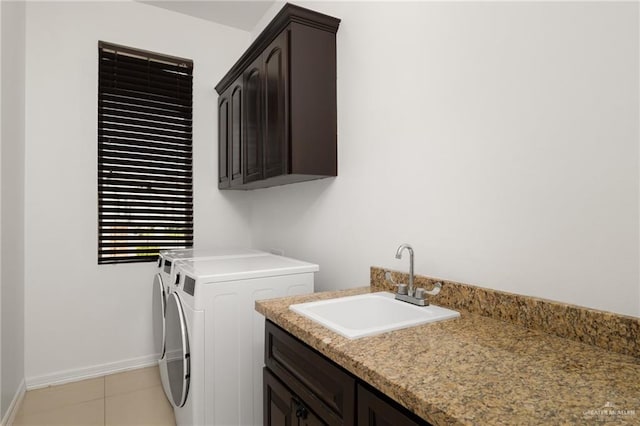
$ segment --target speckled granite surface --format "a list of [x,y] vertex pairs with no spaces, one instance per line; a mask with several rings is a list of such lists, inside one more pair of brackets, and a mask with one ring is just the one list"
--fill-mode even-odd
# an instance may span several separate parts
[[[569,339],[597,346],[607,350],[640,358],[640,318],[611,313],[543,299],[525,296],[439,279],[416,275],[415,280],[416,286],[431,289],[437,280],[443,284],[441,293],[429,299],[435,304],[457,310],[463,310],[545,332]],[[371,267],[371,287],[376,291],[393,291],[394,287],[385,278],[385,269]],[[391,270],[393,279],[397,282],[408,282],[407,274]]]
[[434,425],[483,425],[640,424],[640,359],[548,334],[540,331],[462,310],[460,319],[420,326],[355,340],[347,339],[287,309],[290,304],[369,292],[370,287],[343,291],[322,293],[256,302],[256,309],[266,317],[366,382],[371,384]]

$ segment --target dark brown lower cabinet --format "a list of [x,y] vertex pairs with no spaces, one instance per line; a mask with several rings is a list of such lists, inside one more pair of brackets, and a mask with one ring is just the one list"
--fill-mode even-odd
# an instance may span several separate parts
[[263,370],[263,401],[264,425],[278,425],[287,426],[298,425],[297,420],[294,422],[295,414],[292,409],[293,394],[272,375],[266,367]]
[[371,391],[359,384],[357,390],[357,426],[417,426],[426,423],[420,423],[420,420],[416,419],[408,413],[404,412],[398,407],[394,406],[392,403],[375,391]]
[[264,426],[353,426],[358,425],[381,426],[385,425],[394,426],[427,425],[429,424],[358,379],[327,358],[270,321],[266,321],[265,331],[265,366],[263,376]]
[[305,406],[303,402],[269,372],[265,366],[263,375],[264,385],[264,425],[300,426],[322,426],[326,424]]

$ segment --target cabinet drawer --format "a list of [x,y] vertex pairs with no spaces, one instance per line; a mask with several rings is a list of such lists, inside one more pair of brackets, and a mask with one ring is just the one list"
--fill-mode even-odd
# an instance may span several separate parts
[[330,424],[340,425],[344,424],[351,425],[355,424],[355,391],[356,383],[355,378],[321,355],[268,320],[265,329],[265,365],[278,377],[296,394],[300,396],[309,406],[309,408]]

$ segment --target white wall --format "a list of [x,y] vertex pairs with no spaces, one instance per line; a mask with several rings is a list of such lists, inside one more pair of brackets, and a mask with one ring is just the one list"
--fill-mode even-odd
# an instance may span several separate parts
[[25,118],[25,2],[1,2],[1,77],[0,81],[1,93],[1,164],[0,168],[1,196],[0,233],[2,237],[0,251],[0,287],[1,313],[0,317],[1,331],[0,419],[4,418],[8,409],[24,385],[24,338],[25,334],[24,315],[24,294],[25,288],[24,265],[24,228]]
[[196,246],[248,246],[250,241],[245,193],[220,193],[217,189],[217,110],[214,86],[249,44],[249,33],[134,2],[29,2],[27,6],[26,175],[26,382],[31,387],[75,377],[84,373],[88,375],[147,363],[152,360],[151,292],[152,264],[97,266],[97,42],[101,40],[193,59],[194,66],[194,170]]
[[[409,241],[415,248],[417,273],[640,316],[639,260],[639,45],[638,3],[543,3],[303,2],[299,4],[343,19],[338,34],[338,178],[252,192],[252,232],[254,247],[279,247],[290,255],[318,262],[317,289],[324,290],[367,285],[370,264],[407,270],[409,261],[393,259],[398,244]],[[278,10],[277,5],[263,19],[264,26]]]
[[[640,73],[637,75],[638,79],[638,85],[639,99],[640,97]],[[639,299],[638,304],[640,307],[640,280],[638,280],[638,286],[639,288],[638,293]],[[638,22],[640,22],[640,7],[638,7],[636,13],[638,18]],[[640,126],[638,126],[638,129],[637,140],[640,141]],[[640,56],[640,42],[639,45],[637,49],[639,58]],[[638,239],[640,242],[640,226],[638,230],[639,232]],[[638,262],[640,265],[640,251],[639,254]],[[640,172],[638,175],[639,181],[640,179]],[[640,204],[639,206],[639,216],[640,214]],[[640,117],[640,110],[638,113]],[[640,155],[640,149],[639,151],[639,157]],[[639,204],[640,202],[640,196],[639,198]],[[640,163],[640,158],[639,160],[639,165]],[[640,187],[640,182],[639,185]]]
[[[30,386],[146,363],[152,360],[150,284],[152,265],[96,266],[97,40],[102,40],[194,59],[194,147],[196,245],[283,248],[287,254],[320,263],[317,286],[321,290],[367,285],[370,264],[406,270],[408,261],[392,258],[398,244],[408,241],[416,248],[416,272],[640,316],[639,248],[640,222],[638,123],[638,4],[600,4],[319,2],[300,4],[342,18],[338,39],[338,88],[339,174],[338,178],[243,193],[216,190],[216,93],[212,89],[250,42],[247,33],[142,4],[126,2],[27,3],[26,65],[25,368]],[[263,20],[263,27],[280,8],[276,5]]]
[[[2,27],[0,26],[0,189],[2,184],[2,148],[3,144],[2,131],[3,126],[2,123],[2,107],[3,89],[4,81],[2,75],[2,66],[3,62],[2,53]],[[2,333],[1,329],[2,325],[1,311],[0,313],[0,419],[3,419],[5,411],[2,406],[1,396],[2,380],[1,373],[2,375],[2,345],[1,341],[2,337]],[[2,251],[2,244],[0,243],[0,307],[1,309],[2,297]],[[2,197],[0,193],[0,242],[2,239],[2,228],[1,224],[2,218]],[[0,25],[2,21],[2,6],[0,3]]]

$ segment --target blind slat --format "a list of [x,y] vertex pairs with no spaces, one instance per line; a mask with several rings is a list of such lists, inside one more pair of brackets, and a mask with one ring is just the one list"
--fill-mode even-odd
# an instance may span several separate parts
[[177,154],[191,156],[192,150],[190,145],[180,144],[175,144],[156,142],[151,143],[145,140],[138,140],[125,136],[123,137],[117,136],[108,136],[102,135],[103,131],[99,129],[99,143],[106,144],[124,145],[139,148],[156,150],[161,150],[173,155],[174,151]]
[[99,95],[99,102],[109,107],[115,107],[135,111],[146,112],[154,114],[174,114],[178,117],[188,118],[191,117],[192,111],[191,105],[186,106],[156,102],[146,99],[129,96],[125,93],[120,93],[116,90],[102,91]]
[[105,167],[105,170],[109,164],[139,167],[157,167],[158,170],[191,170],[191,162],[184,159],[176,158],[177,159],[154,157],[156,156],[137,156],[137,158],[133,158],[125,151],[119,151],[99,152],[99,159]]
[[101,226],[100,229],[115,228],[126,230],[132,229],[141,230],[136,232],[147,232],[143,230],[150,228],[157,229],[162,228],[175,229],[188,229],[192,228],[192,223],[187,223],[183,224],[167,222],[154,221],[142,222],[130,223],[125,228],[121,222],[109,221],[105,219],[105,220],[101,222]]
[[102,53],[101,60],[117,59],[125,63],[137,63],[141,62],[149,65],[150,67],[170,70],[174,72],[190,72],[193,67],[193,61],[187,59],[172,57],[152,52],[146,52],[139,49],[135,49],[124,46],[120,46],[104,42],[100,42],[99,47]]
[[192,76],[184,73],[177,73],[166,69],[159,69],[147,66],[147,64],[121,64],[116,61],[110,60],[102,60],[99,65],[99,70],[104,79],[112,79],[116,80],[123,76],[127,76],[136,78],[145,82],[150,80],[157,84],[167,84],[171,83],[176,89],[185,90],[191,90]]
[[136,200],[128,199],[119,196],[117,197],[100,197],[100,202],[107,206],[113,206],[111,207],[119,206],[120,204],[132,207],[162,208],[183,208],[187,209],[192,207],[192,200],[186,201],[180,200],[170,201],[144,200],[140,201]]
[[159,102],[173,104],[184,105],[188,105],[192,94],[179,92],[171,93],[171,91],[158,87],[146,87],[143,85],[125,81],[111,82],[100,81],[99,87],[106,91],[115,89],[123,91],[122,93],[129,93],[129,96],[141,97],[147,99],[155,100]]
[[189,98],[192,94],[191,88],[186,85],[192,82],[188,81],[180,82],[183,87],[177,87],[176,85],[179,81],[174,80],[148,79],[139,75],[124,73],[117,70],[110,71],[102,69],[99,71],[100,83],[105,89],[121,89],[126,91],[143,92],[160,96],[170,99],[175,99],[179,102],[188,104]]
[[148,126],[139,126],[131,125],[117,119],[105,119],[100,116],[98,122],[104,132],[117,131],[131,133],[138,137],[145,139],[155,140],[156,138],[170,142],[182,142],[182,141],[191,139],[191,130],[186,128],[178,130],[173,130],[160,127]]
[[129,159],[143,160],[147,159],[154,162],[165,163],[177,163],[185,165],[189,165],[191,162],[190,156],[186,157],[177,155],[163,155],[149,152],[141,153],[137,150],[117,148],[99,148],[98,152],[99,156],[105,159],[118,157],[121,158],[125,157]]
[[150,147],[145,143],[137,143],[134,141],[129,141],[118,139],[109,139],[101,138],[98,145],[98,150],[109,150],[120,151],[129,154],[148,154],[153,155],[168,156],[172,158],[189,159],[191,158],[191,150],[178,149],[178,147],[167,148],[166,146],[160,147],[156,146]]
[[149,164],[149,168],[144,169],[136,167],[119,166],[114,164],[107,163],[99,164],[98,171],[99,173],[104,172],[122,172],[131,174],[131,179],[137,179],[154,180],[154,177],[160,178],[158,180],[164,179],[168,176],[187,177],[191,177],[191,167],[186,167],[182,170],[174,170],[163,168],[161,169],[153,164]]
[[125,215],[106,212],[99,212],[99,218],[109,221],[118,221],[123,222],[134,221],[132,222],[141,221],[162,221],[166,223],[178,223],[187,224],[193,220],[193,216],[186,214],[182,215],[160,214],[153,215],[151,214],[145,214],[144,216],[136,215]]
[[112,194],[120,194],[127,198],[132,194],[143,194],[149,197],[167,195],[171,195],[177,197],[191,197],[193,194],[191,189],[176,189],[163,185],[156,185],[153,187],[139,188],[141,187],[132,186],[124,188],[114,187],[103,184],[99,189],[99,196],[103,197]]
[[162,93],[170,97],[184,97],[192,93],[191,79],[173,76],[167,76],[160,74],[153,75],[150,77],[143,71],[131,71],[124,69],[103,64],[99,70],[99,76],[105,87],[109,87],[126,88],[121,84],[125,84],[129,87],[143,87],[147,89],[152,93]]
[[134,213],[115,210],[114,211],[108,210],[101,214],[101,217],[113,220],[129,220],[138,218],[145,220],[149,220],[153,218],[167,219],[168,220],[175,219],[177,222],[184,223],[192,222],[193,216],[193,212],[187,212],[183,214],[167,212],[144,212]]
[[[152,196],[155,194],[145,194],[133,193],[111,192],[102,190],[99,194],[99,202],[108,205],[115,205],[113,200],[116,196],[118,200],[139,200],[142,199],[147,200],[151,199],[166,202],[172,202],[185,203],[182,205],[192,205],[193,201],[191,194],[180,195],[158,196]],[[118,201],[122,203],[127,201]],[[136,202],[138,201],[131,201]]]
[[159,250],[191,247],[193,243],[192,118],[192,61],[100,42],[99,46],[98,99],[98,264],[156,261]]
[[[183,245],[172,243],[160,243],[152,245],[155,247],[150,247],[148,246],[140,248],[136,247],[124,247],[121,249],[117,249],[109,248],[99,249],[99,254],[104,255],[124,254],[125,255],[141,255],[145,254],[153,255],[157,255],[159,250],[174,249],[183,248]],[[146,261],[145,259],[140,261]]]
[[152,142],[148,144],[152,147],[154,142],[163,142],[176,145],[182,145],[191,146],[191,134],[187,134],[181,138],[177,138],[165,137],[157,135],[148,135],[140,133],[136,133],[125,131],[128,129],[115,129],[112,126],[100,128],[100,136],[106,137],[111,136],[127,138]]
[[[106,251],[110,249],[123,251],[132,251],[139,252],[142,246],[146,249],[161,245],[165,246],[170,245],[177,245],[184,244],[193,239],[191,238],[183,238],[176,240],[162,240],[150,238],[149,240],[131,241],[121,241],[105,243],[105,242],[101,243],[100,248]],[[111,237],[103,237],[105,240]]]
[[143,88],[133,85],[129,85],[125,83],[121,83],[118,87],[112,85],[107,82],[99,82],[98,86],[101,91],[106,94],[111,94],[118,95],[122,98],[127,99],[133,99],[142,100],[153,103],[162,108],[176,107],[189,108],[191,107],[191,102],[186,98],[160,95],[149,91],[142,91]]
[[192,120],[183,117],[169,116],[162,114],[162,111],[148,109],[143,111],[138,111],[125,105],[120,106],[120,105],[104,102],[102,108],[102,112],[104,115],[134,119],[171,124],[192,126]]
[[186,132],[191,135],[192,127],[191,123],[180,123],[174,124],[156,120],[142,120],[133,118],[129,118],[125,115],[111,114],[103,111],[100,115],[99,119],[99,123],[105,125],[106,123],[113,122],[121,123],[145,129],[147,128],[156,129],[166,129],[170,131],[182,133]]
[[[102,257],[99,263],[102,264],[111,264],[136,263],[141,262],[141,254],[131,256],[115,256],[111,255],[108,257]],[[151,254],[147,256],[149,262],[154,262],[158,260],[159,254]]]
[[[124,235],[120,233],[116,233],[116,235],[111,235],[107,232],[101,233],[106,241],[130,241],[134,242],[143,241],[147,241],[150,237],[146,235]],[[148,235],[153,235],[154,238],[161,239],[166,241],[183,240],[188,239],[193,237],[192,234],[180,233],[174,230],[172,235],[167,233],[173,231],[167,231],[163,234],[159,233],[150,234]]]

